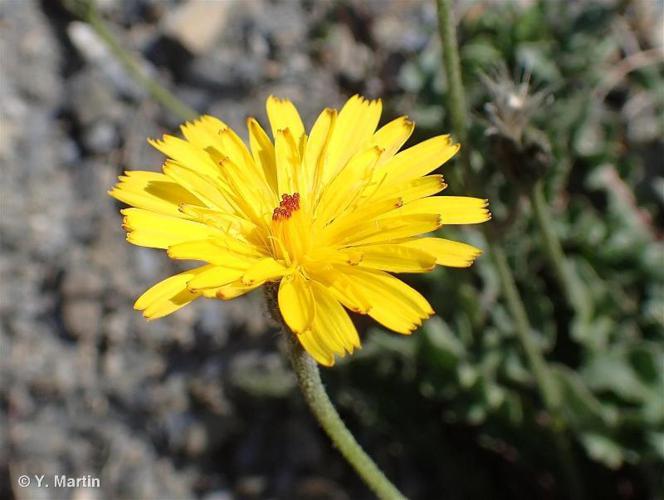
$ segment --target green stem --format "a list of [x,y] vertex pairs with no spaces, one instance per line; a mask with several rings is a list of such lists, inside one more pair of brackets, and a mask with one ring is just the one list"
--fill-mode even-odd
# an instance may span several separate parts
[[530,325],[525,308],[520,296],[505,254],[503,249],[499,244],[489,241],[490,251],[494,261],[508,309],[515,322],[515,332],[531,367],[545,406],[553,416],[558,412],[561,404],[561,397],[556,383],[548,368],[545,360],[532,334]]
[[462,143],[466,140],[467,122],[466,103],[462,81],[455,21],[452,6],[452,0],[437,0],[439,32],[442,44],[443,63],[446,70],[449,97],[448,104],[453,128]]
[[[493,237],[489,230],[485,229],[484,233],[496,266],[504,297],[507,303],[508,309],[515,322],[515,332],[533,372],[537,386],[545,407],[553,420],[554,441],[572,498],[578,499],[583,498],[582,487],[574,463],[574,458],[566,432],[565,422],[561,415],[562,398],[556,381],[543,355],[532,334],[529,319],[502,246]],[[455,24],[452,7],[452,0],[437,0],[437,5],[440,37],[443,47],[443,61],[448,83],[448,106],[454,131],[462,142],[467,138],[467,109],[462,78]],[[461,157],[467,184],[473,184],[471,165],[467,153]]]
[[451,123],[455,134],[462,145],[460,157],[466,177],[457,169],[450,174],[454,183],[460,190],[464,189],[470,180],[471,168],[469,150],[465,145],[467,137],[467,114],[465,93],[462,80],[455,21],[452,6],[452,0],[437,0],[437,5],[439,34],[442,45],[442,54],[447,82],[448,105]]
[[585,288],[569,265],[551,222],[551,218],[544,195],[542,182],[538,181],[529,196],[537,224],[542,234],[545,252],[552,265],[557,279],[570,305],[583,320],[590,319],[592,306]]
[[280,312],[278,304],[278,284],[268,283],[263,290],[269,311],[275,322],[279,324],[287,341],[288,354],[300,388],[309,407],[321,426],[347,461],[368,486],[382,500],[406,500],[399,491],[386,477],[375,463],[357,442],[340,417],[329,398],[322,382],[317,364],[303,349],[295,334],[287,326]]
[[152,97],[179,118],[183,120],[191,120],[200,114],[184,103],[164,87],[147,75],[136,58],[131,55],[124,49],[98,13],[94,0],[65,0],[64,4],[66,8],[89,24],[103,41],[111,52],[127,71],[139,84],[143,86]]
[[562,397],[557,382],[531,332],[531,328],[523,302],[520,296],[505,254],[502,247],[497,243],[489,241],[490,252],[497,270],[508,309],[515,322],[515,332],[533,372],[536,384],[541,395],[544,406],[552,419],[553,438],[564,476],[572,499],[584,499],[583,487],[576,468],[574,456],[567,434],[566,423],[562,415]]
[[317,364],[303,349],[293,333],[283,326],[284,332],[288,339],[288,349],[289,357],[297,378],[299,386],[310,409],[318,421],[340,452],[379,499],[399,500],[405,500],[405,498],[383,473],[357,442],[340,417],[329,398],[322,382]]

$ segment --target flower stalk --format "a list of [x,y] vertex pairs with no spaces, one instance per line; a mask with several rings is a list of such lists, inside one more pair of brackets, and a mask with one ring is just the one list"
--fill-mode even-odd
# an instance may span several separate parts
[[302,348],[293,334],[284,328],[287,338],[288,354],[300,388],[307,404],[321,426],[347,461],[378,498],[386,500],[401,500],[406,499],[384,474],[358,443],[346,426],[337,412],[327,394],[321,379],[318,365]]
[[[574,464],[574,460],[566,429],[566,423],[561,414],[562,398],[558,385],[539,347],[533,338],[527,313],[502,246],[496,239],[489,228],[484,228],[484,234],[491,254],[496,266],[502,290],[509,312],[515,323],[515,332],[531,368],[543,403],[553,422],[552,428],[554,441],[571,497],[577,500],[583,498],[583,489]],[[462,141],[467,137],[467,112],[465,95],[462,80],[458,44],[451,0],[436,0],[439,24],[439,33],[443,47],[443,65],[448,81],[448,107],[453,129]],[[472,185],[472,171],[467,157],[462,157],[467,183]]]
[[63,4],[72,13],[90,25],[115,57],[136,82],[143,86],[152,97],[180,119],[187,120],[195,118],[198,113],[179,99],[167,89],[151,78],[145,73],[138,60],[125,50],[99,14],[94,0],[64,0]]
[[592,307],[584,286],[570,267],[558,238],[551,223],[551,218],[545,198],[543,188],[542,181],[538,181],[533,187],[530,195],[530,199],[536,222],[542,234],[545,252],[553,268],[560,286],[564,292],[568,302],[583,322],[589,320],[592,314]]
[[277,304],[277,286],[271,286],[265,288],[265,295],[269,310],[274,320],[279,324],[286,339],[287,353],[295,374],[298,384],[306,402],[319,424],[323,429],[346,460],[366,484],[376,495],[380,500],[405,500],[406,498],[388,479],[376,464],[363,449],[346,426],[332,403],[322,382],[318,365],[310,355],[304,350],[296,337],[287,326],[282,317]]
[[452,125],[461,143],[465,141],[467,128],[466,101],[462,81],[455,20],[452,5],[452,0],[437,0],[437,7],[439,27],[439,32],[442,44],[442,53],[444,66],[446,70],[449,98],[448,103]]
[[[439,33],[442,45],[442,51],[443,63],[447,79],[448,105],[453,130],[461,144],[466,144],[467,130],[466,100],[463,88],[456,30],[456,24],[452,7],[452,0],[436,0],[437,6]],[[470,172],[470,163],[469,150],[464,146],[459,153],[465,171]],[[468,180],[456,170],[451,174],[455,184],[463,188]]]

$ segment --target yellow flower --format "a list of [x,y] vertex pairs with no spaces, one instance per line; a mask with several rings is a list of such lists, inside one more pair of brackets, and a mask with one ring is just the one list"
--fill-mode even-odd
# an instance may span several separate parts
[[482,223],[490,218],[485,199],[453,196],[434,196],[446,187],[442,175],[428,175],[460,150],[447,134],[435,137],[398,152],[414,130],[414,122],[402,116],[376,130],[382,110],[382,101],[351,97],[339,112],[326,108],[318,117],[308,135],[293,103],[270,96],[266,104],[274,142],[253,117],[248,119],[249,149],[223,121],[207,115],[181,126],[184,139],[168,135],[148,142],[168,157],[161,172],[128,171],[108,194],[133,207],[122,210],[128,241],[139,246],[165,249],[171,258],[201,261],[205,264],[170,277],[147,290],[134,304],[149,319],[164,317],[199,297],[233,299],[269,282],[278,282],[278,305],[283,318],[305,348],[320,364],[332,366],[336,355],[342,356],[361,346],[358,334],[345,309],[368,315],[388,329],[408,335],[434,312],[425,297],[389,273],[419,273],[431,271],[437,265],[467,268],[481,252],[468,244],[423,235],[448,224]]

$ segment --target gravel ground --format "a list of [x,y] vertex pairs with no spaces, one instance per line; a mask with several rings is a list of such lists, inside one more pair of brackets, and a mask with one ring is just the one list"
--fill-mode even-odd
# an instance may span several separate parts
[[[90,28],[67,14],[56,1],[6,0],[0,2],[0,252],[0,429],[0,498],[129,499],[371,498],[324,438],[302,404],[290,373],[278,351],[278,336],[268,320],[260,294],[230,302],[200,301],[165,319],[149,323],[131,308],[134,299],[151,284],[177,269],[161,252],[133,247],[125,242],[117,204],[105,194],[123,169],[158,169],[161,158],[144,140],[172,129],[179,121],[155,104],[124,72]],[[432,7],[416,1],[354,1],[341,8],[331,2],[248,0],[228,0],[190,9],[176,1],[134,0],[121,2],[99,1],[103,13],[122,34],[123,43],[144,55],[145,69],[161,79],[193,108],[220,116],[240,132],[249,114],[264,120],[263,102],[270,93],[295,99],[308,124],[321,107],[340,104],[345,96],[358,90],[371,96],[398,93],[397,70],[407,54],[421,49],[436,18]],[[20,474],[88,475],[101,478],[101,489],[62,489],[57,492],[15,486]]]

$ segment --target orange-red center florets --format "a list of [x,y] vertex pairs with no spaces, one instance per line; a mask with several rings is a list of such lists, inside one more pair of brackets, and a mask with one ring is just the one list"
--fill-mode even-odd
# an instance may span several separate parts
[[300,207],[300,194],[296,192],[291,195],[287,194],[283,194],[279,206],[274,209],[272,217],[273,221],[284,220],[289,219],[294,211],[298,210]]

